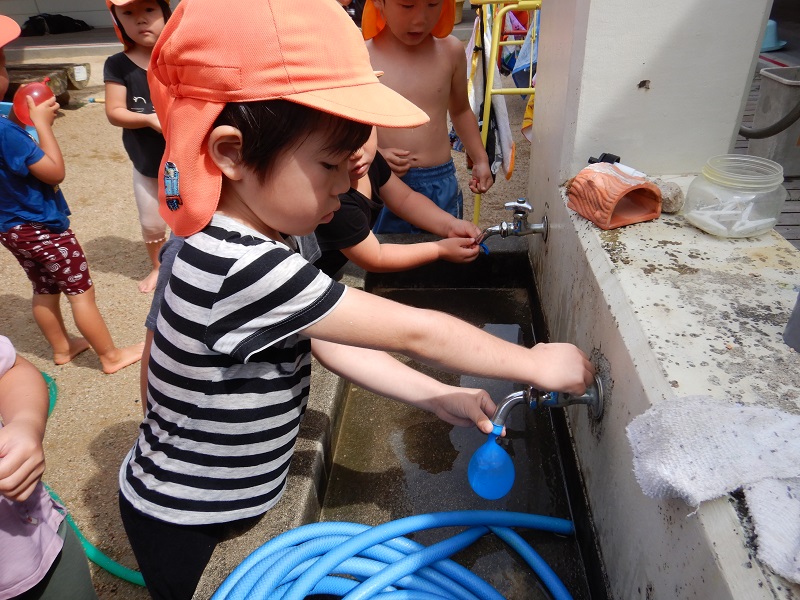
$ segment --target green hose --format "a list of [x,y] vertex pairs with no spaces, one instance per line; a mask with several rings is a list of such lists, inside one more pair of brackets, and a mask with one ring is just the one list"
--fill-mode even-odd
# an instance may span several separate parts
[[57,387],[54,379],[42,371],[41,373],[47,385],[48,391],[49,399],[48,418],[53,410],[55,406],[57,398]]
[[[68,512],[66,512],[66,520],[79,539],[88,559],[111,574],[132,584],[144,587],[145,585],[143,577],[140,572],[121,565],[106,555],[86,539]],[[49,400],[48,417],[52,412],[56,404],[57,394],[57,386],[52,377],[42,372],[43,377],[48,386]],[[60,498],[49,486],[43,484],[50,495],[58,504],[64,506],[64,502]]]
[[[106,555],[86,539],[68,512],[66,514],[66,520],[79,539],[89,560],[90,560],[98,566],[115,576],[136,585],[145,586],[144,580],[140,572],[124,566],[115,561]],[[63,506],[64,504],[58,495],[48,486],[44,484],[51,497],[59,504]]]

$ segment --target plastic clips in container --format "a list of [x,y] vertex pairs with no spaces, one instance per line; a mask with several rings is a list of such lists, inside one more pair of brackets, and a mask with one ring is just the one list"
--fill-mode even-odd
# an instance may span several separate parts
[[760,235],[774,228],[788,192],[783,188],[783,167],[778,163],[764,158],[744,155],[719,155],[709,159],[698,177],[694,179],[688,189],[683,210],[684,216],[689,222],[707,233],[726,238],[742,238]]

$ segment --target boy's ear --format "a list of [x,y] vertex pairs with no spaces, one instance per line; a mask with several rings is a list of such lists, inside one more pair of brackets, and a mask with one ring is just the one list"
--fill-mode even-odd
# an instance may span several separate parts
[[241,178],[243,164],[241,160],[242,140],[242,134],[240,130],[228,125],[222,125],[213,129],[209,135],[208,144],[208,149],[211,159],[228,179],[237,180]]

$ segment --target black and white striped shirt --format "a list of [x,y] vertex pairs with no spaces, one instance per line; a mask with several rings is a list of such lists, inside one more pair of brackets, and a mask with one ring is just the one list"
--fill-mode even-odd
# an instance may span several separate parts
[[207,228],[186,239],[175,260],[158,318],[150,357],[148,379],[148,410],[135,445],[124,461],[119,475],[122,494],[141,512],[168,522],[190,525],[226,522],[262,514],[276,503],[283,490],[309,388],[311,359],[309,339],[297,333],[327,315],[343,297],[346,287],[330,279],[284,245],[271,240],[229,218],[216,214]]

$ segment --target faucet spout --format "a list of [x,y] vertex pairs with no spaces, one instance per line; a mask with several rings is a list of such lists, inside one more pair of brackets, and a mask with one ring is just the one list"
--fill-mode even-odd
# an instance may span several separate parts
[[504,206],[504,208],[513,212],[512,222],[510,223],[504,221],[498,225],[485,228],[477,240],[479,244],[491,236],[499,235],[503,238],[511,236],[519,237],[534,234],[538,234],[542,235],[543,241],[547,241],[549,230],[549,225],[547,216],[545,215],[541,223],[535,224],[529,224],[527,220],[529,214],[532,209],[531,205],[526,202],[523,197],[515,201],[507,202]]
[[504,426],[511,410],[516,406],[523,403],[529,403],[533,388],[529,388],[525,390],[516,392],[509,395],[497,405],[496,410],[491,419],[494,425]]
[[478,239],[477,243],[481,243],[490,237],[494,236],[499,235],[504,238],[508,236],[510,231],[511,227],[508,223],[502,222],[501,224],[485,228],[480,235]]
[[511,410],[516,406],[523,403],[527,403],[531,409],[543,407],[563,407],[578,404],[587,405],[591,417],[595,420],[599,420],[603,414],[604,402],[602,381],[595,374],[595,383],[589,386],[584,394],[579,396],[556,392],[543,392],[531,387],[525,390],[510,394],[499,403],[492,419],[492,423],[497,426],[504,426]]

